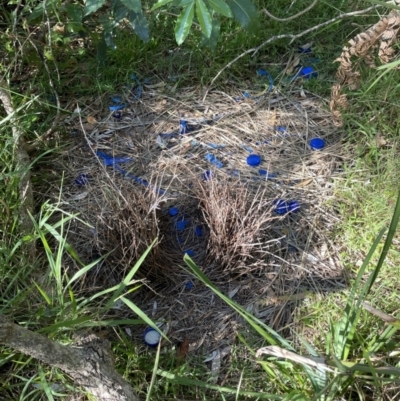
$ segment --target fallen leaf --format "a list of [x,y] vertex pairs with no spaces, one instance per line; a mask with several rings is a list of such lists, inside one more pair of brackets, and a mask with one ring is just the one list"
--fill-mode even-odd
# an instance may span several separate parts
[[94,117],[89,115],[87,118],[87,122],[90,124],[96,124],[97,122],[97,121]]

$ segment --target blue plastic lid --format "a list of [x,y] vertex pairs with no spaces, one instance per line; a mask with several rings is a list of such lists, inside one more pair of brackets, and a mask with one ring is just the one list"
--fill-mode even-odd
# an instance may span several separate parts
[[294,212],[294,213],[299,211],[300,209],[300,205],[298,201],[293,200],[288,203],[288,209],[290,212]]
[[318,74],[317,73],[314,69],[313,67],[308,66],[301,68],[299,75],[303,77],[308,78],[308,79],[313,77],[317,77]]
[[173,207],[169,209],[169,213],[171,217],[175,216],[179,213],[179,209],[177,207]]
[[184,251],[185,253],[186,254],[191,257],[194,257],[195,253],[193,250],[189,249],[188,249]]
[[277,214],[282,215],[288,212],[289,210],[289,206],[287,202],[285,200],[279,199],[280,200],[276,200],[273,202],[275,205],[275,211]]
[[247,157],[247,164],[253,167],[259,166],[261,162],[261,158],[260,156],[255,154],[252,154]]
[[192,289],[194,285],[192,281],[189,281],[185,283],[185,288],[186,290],[190,290]]
[[319,150],[325,147],[325,141],[321,138],[312,138],[310,142],[310,147],[315,150]]
[[176,223],[176,227],[178,231],[181,231],[185,229],[186,227],[186,221],[179,221]]
[[148,345],[150,347],[156,347],[160,341],[161,337],[160,333],[156,330],[152,328],[148,327],[144,332],[144,340],[147,346]]
[[89,182],[89,178],[87,174],[80,174],[76,177],[75,182],[75,184],[78,186],[84,186],[88,184]]

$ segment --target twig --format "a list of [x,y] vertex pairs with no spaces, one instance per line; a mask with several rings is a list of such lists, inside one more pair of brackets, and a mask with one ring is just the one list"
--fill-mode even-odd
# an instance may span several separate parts
[[270,38],[266,41],[261,44],[257,47],[249,49],[242,53],[223,67],[212,80],[209,88],[206,92],[203,98],[203,102],[204,102],[210,89],[222,73],[224,71],[238,61],[238,60],[251,53],[253,53],[253,56],[264,47],[268,44],[274,41],[281,39],[291,39],[290,44],[295,40],[310,33],[328,25],[341,19],[353,16],[360,15],[373,10],[381,6],[377,5],[372,6],[362,10],[346,13],[340,14],[340,15],[322,23],[308,29],[297,34],[287,34],[277,35]]
[[265,8],[260,11],[263,12],[267,15],[267,16],[276,21],[281,22],[285,22],[290,21],[296,18],[297,18],[310,10],[317,4],[318,0],[314,0],[312,4],[311,4],[306,8],[298,13],[290,17],[286,18],[280,18],[276,17],[273,15],[267,10]]

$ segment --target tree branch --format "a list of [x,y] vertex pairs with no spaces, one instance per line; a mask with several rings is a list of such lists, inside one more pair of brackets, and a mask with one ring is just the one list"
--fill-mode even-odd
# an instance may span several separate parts
[[76,346],[64,346],[57,343],[40,334],[28,330],[8,321],[0,314],[0,343],[39,360],[49,365],[57,367],[72,377],[75,383],[83,387],[100,401],[140,401],[131,385],[115,370],[109,342],[92,335]]

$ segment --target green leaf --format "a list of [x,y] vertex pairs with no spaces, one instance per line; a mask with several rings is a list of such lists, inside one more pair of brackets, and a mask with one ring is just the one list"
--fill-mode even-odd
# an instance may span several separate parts
[[[43,16],[44,12],[44,2],[41,2],[41,3],[37,5],[27,19],[29,23],[33,22]],[[61,0],[49,0],[46,2],[46,6],[47,10],[49,10],[51,6],[52,8],[57,6],[60,1]]]
[[130,10],[134,11],[138,13],[142,12],[142,8],[141,1],[139,0],[121,0],[122,3]]
[[65,5],[65,9],[68,15],[70,22],[77,23],[81,23],[83,15],[82,14],[82,7],[78,4],[74,3],[76,4],[69,4]]
[[117,1],[114,7],[113,8],[113,16],[115,21],[118,22],[120,21],[127,16],[129,10],[128,9],[121,1]]
[[220,30],[220,19],[216,19],[214,18],[212,22],[212,30],[210,38],[207,38],[207,37],[203,35],[202,37],[201,46],[207,47],[211,49],[215,49],[218,41]]
[[139,37],[139,38],[145,42],[149,41],[149,32],[148,23],[145,17],[142,12],[137,13],[133,11],[132,10],[129,14],[129,19],[132,26],[135,32]]
[[152,6],[151,11],[155,10],[167,4],[172,2],[174,0],[159,0],[157,3]]
[[103,6],[105,4],[106,0],[86,0],[85,5],[84,12],[84,16],[87,16],[93,13]]
[[224,0],[208,0],[208,2],[213,9],[218,13],[226,17],[232,18],[233,16],[231,10]]
[[212,30],[212,19],[210,14],[203,0],[196,0],[196,14],[203,34],[208,38],[210,38]]
[[249,31],[255,31],[258,27],[259,22],[258,19],[258,15],[257,10],[253,3],[248,0],[227,0],[228,5],[232,11],[235,18],[241,25],[243,27]]
[[177,44],[180,45],[183,43],[189,33],[193,21],[194,13],[194,0],[187,6],[186,6],[178,17],[175,29],[175,36]]

